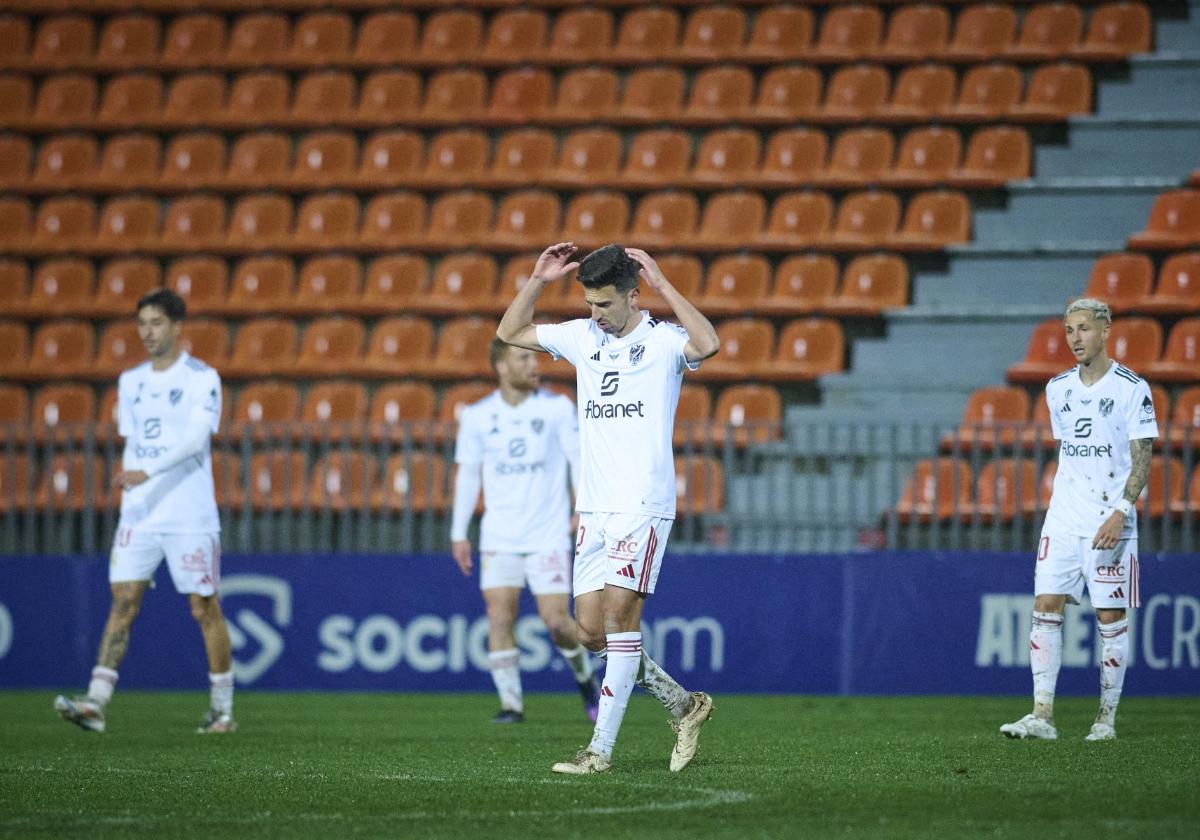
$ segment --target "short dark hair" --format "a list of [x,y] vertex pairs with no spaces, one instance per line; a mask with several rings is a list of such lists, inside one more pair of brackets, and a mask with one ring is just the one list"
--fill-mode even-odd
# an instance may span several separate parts
[[508,352],[510,345],[498,337],[492,339],[489,348],[489,360],[494,370],[496,365]]
[[184,320],[186,316],[186,304],[182,297],[172,290],[164,287],[160,287],[147,293],[139,299],[135,313],[140,313],[141,309],[147,306],[153,306],[161,309],[168,319],[175,322]]
[[624,248],[616,244],[609,244],[590,253],[581,261],[578,272],[578,279],[585,288],[596,289],[611,285],[619,292],[626,292],[636,288],[640,267],[638,263],[627,255]]

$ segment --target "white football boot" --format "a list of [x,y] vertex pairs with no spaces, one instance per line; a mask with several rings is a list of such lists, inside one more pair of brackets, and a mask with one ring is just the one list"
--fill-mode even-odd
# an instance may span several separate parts
[[106,727],[104,709],[98,702],[89,697],[84,696],[69,698],[59,694],[54,701],[54,708],[62,718],[88,731],[103,733]]
[[670,771],[675,772],[682,771],[692,760],[697,750],[700,729],[709,718],[713,710],[713,702],[708,694],[701,692],[691,692],[693,704],[690,710],[678,721],[672,720],[670,724],[676,735],[676,742],[673,748],[670,761]]
[[1055,725],[1050,721],[1036,717],[1032,714],[1028,714],[1016,722],[1005,724],[1000,727],[1000,732],[1009,738],[1021,739],[1057,740],[1057,731]]
[[600,773],[610,770],[612,764],[611,759],[589,750],[585,748],[579,751],[571,760],[553,764],[552,771],[556,773],[575,775],[584,775]]
[[1114,725],[1106,723],[1097,722],[1092,725],[1089,735],[1085,736],[1085,740],[1090,741],[1094,741],[1115,740],[1117,736]]

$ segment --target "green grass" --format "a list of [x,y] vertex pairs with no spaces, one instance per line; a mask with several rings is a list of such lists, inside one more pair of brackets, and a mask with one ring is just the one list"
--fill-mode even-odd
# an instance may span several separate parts
[[236,710],[242,730],[235,735],[202,737],[192,733],[206,702],[200,694],[119,692],[109,711],[109,732],[98,736],[65,724],[52,712],[50,692],[0,692],[0,837],[158,838],[442,837],[610,840],[614,838],[962,837],[1037,838],[1195,837],[1200,820],[1200,699],[1128,699],[1122,704],[1118,742],[1084,743],[1095,700],[1059,699],[1057,743],[1010,742],[997,734],[997,726],[1027,711],[1024,698],[828,698],[777,696],[719,696],[695,763],[680,775],[666,769],[673,739],[662,710],[649,697],[634,695],[610,774],[564,779],[548,772],[551,763],[571,755],[591,734],[575,697],[542,694],[527,698],[527,724],[504,728],[487,723],[496,703],[491,695],[238,694]]

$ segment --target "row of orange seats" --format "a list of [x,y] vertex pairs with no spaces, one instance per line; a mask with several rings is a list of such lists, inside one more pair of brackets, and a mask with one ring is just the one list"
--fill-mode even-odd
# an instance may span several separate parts
[[[253,256],[236,263],[230,283],[226,261],[214,257],[178,258],[163,272],[157,261],[142,257],[112,259],[101,268],[98,286],[92,261],[79,258],[50,259],[37,265],[31,289],[25,262],[0,261],[0,299],[6,316],[33,319],[67,316],[98,317],[132,315],[140,296],[163,284],[177,291],[187,302],[190,314],[241,316],[270,313],[301,316],[327,314],[387,315],[399,312],[428,315],[501,314],[533,269],[537,255],[514,256],[501,268],[493,256],[470,252],[442,257],[431,269],[425,258],[410,255],[376,258],[365,270],[360,259],[347,256],[312,257],[298,271],[290,258]],[[883,253],[855,256],[842,269],[830,254],[786,256],[775,269],[764,255],[746,254],[719,256],[704,265],[695,255],[659,254],[657,262],[675,287],[706,313],[714,316],[752,313],[785,316],[822,313],[845,317],[870,316],[907,304],[909,283],[907,263],[897,254]],[[571,281],[546,287],[537,303],[540,313],[567,316],[584,314],[581,288]],[[661,296],[643,286],[640,305],[669,318],[672,312]]]
[[[303,392],[293,381],[265,380],[243,384],[232,398],[229,386],[224,387],[219,437],[239,440],[249,432],[254,439],[337,440],[346,439],[399,440],[406,430],[418,443],[444,442],[451,436],[463,408],[494,391],[496,384],[482,379],[452,384],[437,395],[430,381],[410,380],[381,384],[370,392],[364,383],[335,380],[316,381]],[[107,441],[116,439],[117,386],[107,385],[98,401],[92,384],[58,383],[37,388],[31,400],[24,385],[0,384],[0,427],[7,427],[0,435],[5,441],[77,441],[83,439],[90,423],[93,440]],[[702,384],[689,382],[682,384],[673,437],[677,446],[723,445],[727,438],[738,446],[779,438],[783,401],[776,387],[763,383],[734,385],[722,389],[714,404],[712,392]],[[574,399],[574,386],[551,382],[549,388]]]
[[[1058,446],[1051,432],[1049,409],[1041,391],[1031,400],[1027,388],[1012,386],[986,386],[976,390],[969,396],[959,429],[943,437],[942,448],[946,451],[991,450],[995,448],[1010,448],[1019,445],[1027,449],[1039,445],[1049,448]],[[1166,443],[1200,445],[1200,385],[1182,388],[1177,395],[1173,405],[1167,387],[1153,383],[1150,387],[1160,434],[1155,444],[1160,448]]]
[[279,71],[246,72],[229,87],[221,74],[200,73],[177,76],[167,88],[161,76],[143,72],[113,76],[100,92],[96,77],[75,72],[48,76],[35,89],[28,75],[0,74],[0,129],[38,131],[72,128],[112,130],[134,128],[171,130],[199,126],[222,128],[353,126],[363,128],[470,124],[500,126],[532,124],[567,125],[674,123],[700,126],[733,123],[776,125],[797,122],[855,123],[865,119],[907,121],[997,121],[1055,122],[1092,111],[1092,75],[1085,65],[1065,62],[1037,66],[1026,81],[1015,65],[995,63],[971,66],[960,79],[950,65],[922,65],[904,70],[893,85],[888,68],[873,63],[842,66],[824,83],[821,72],[811,65],[782,65],[768,70],[759,80],[746,65],[717,65],[698,70],[691,80],[682,68],[652,66],[621,73],[607,68],[579,68],[557,76],[548,69],[523,67],[502,72],[491,82],[482,70],[465,68],[437,71],[425,82],[412,70],[380,70],[367,75],[360,86],[350,71],[314,71],[298,77],[294,91],[286,73]]
[[[1164,330],[1160,321],[1146,317],[1124,317],[1114,321],[1110,329],[1108,353],[1111,358],[1149,380],[1164,382],[1187,382],[1200,381],[1200,317],[1183,318],[1172,326],[1164,344]],[[1024,360],[1008,367],[1006,374],[1008,381],[1018,383],[1043,384],[1053,376],[1075,366],[1076,361],[1064,336],[1062,318],[1052,318],[1039,323],[1031,336]]]
[[1200,188],[1185,188],[1166,191],[1157,196],[1149,214],[1146,229],[1130,236],[1127,243],[1130,248],[1157,250],[1175,250],[1200,246]]
[[955,186],[992,187],[1029,176],[1031,151],[1028,132],[1021,127],[999,126],[978,129],[969,138],[964,159],[962,132],[950,127],[919,127],[905,132],[898,145],[892,131],[878,128],[848,128],[831,141],[824,130],[790,128],[777,130],[764,139],[758,130],[743,128],[712,130],[694,142],[691,133],[676,129],[643,130],[625,140],[616,129],[578,129],[565,134],[560,144],[553,131],[537,128],[515,129],[492,138],[479,129],[445,130],[426,142],[418,131],[396,130],[375,133],[360,141],[348,130],[319,131],[294,139],[284,132],[264,131],[239,136],[229,145],[222,136],[207,131],[174,135],[164,149],[159,138],[145,134],[118,134],[102,145],[93,134],[71,134],[46,137],[35,146],[29,138],[15,135],[0,136],[0,188],[21,192],[110,191],[213,189],[238,192],[264,188],[302,191],[325,188],[346,188],[371,192],[401,187],[436,189],[465,186],[500,188],[532,183],[567,190],[607,187],[632,190],[662,187],[717,188],[735,186],[778,188],[806,185],[852,188],[867,185],[926,187],[944,183]]
[[[373,451],[330,451],[310,464],[302,452],[280,450],[255,453],[243,469],[242,459],[228,451],[216,451],[213,456],[214,479],[218,506],[232,512],[248,506],[258,511],[294,511],[353,510],[444,512],[450,496],[446,457],[422,451],[403,452],[379,459]],[[101,459],[78,453],[56,455],[39,465],[23,454],[0,456],[0,514],[35,509],[46,511],[111,510],[119,504],[119,493],[106,482],[109,470]],[[720,512],[724,505],[724,474],[720,461],[715,456],[683,455],[676,457],[677,510],[682,515]]]
[[[1034,460],[1026,458],[1003,458],[986,463],[975,477],[969,461],[961,458],[942,457],[919,461],[906,482],[894,512],[903,521],[961,520],[968,522],[976,520],[986,523],[1033,517],[1045,511],[1050,498],[1057,466],[1056,459],[1046,462],[1039,477]],[[1155,456],[1151,461],[1149,476],[1140,508],[1153,517],[1194,515],[1200,511],[1200,467],[1193,469],[1190,481],[1186,481],[1183,459]]]
[[1123,252],[1104,255],[1098,259],[1093,266],[1084,296],[1104,299],[1115,313],[1135,313],[1151,315],[1185,315],[1200,311],[1200,251],[1187,251],[1172,254],[1165,259],[1157,273],[1157,283],[1153,262],[1148,254]]
[[805,248],[853,251],[878,248],[932,252],[969,240],[971,212],[967,196],[956,190],[934,190],[917,193],[904,205],[895,191],[873,190],[846,194],[836,207],[829,193],[799,190],[778,195],[770,205],[758,191],[736,190],[714,193],[702,203],[692,191],[669,190],[647,193],[633,209],[626,193],[598,189],[573,196],[565,209],[557,193],[535,189],[507,193],[496,204],[488,193],[470,189],[438,194],[430,206],[419,192],[399,191],[376,195],[362,208],[356,195],[341,191],[305,197],[296,208],[290,196],[276,193],[239,196],[229,209],[223,197],[200,194],[175,198],[165,207],[156,197],[124,196],[107,199],[99,213],[91,197],[44,198],[36,208],[26,198],[0,198],[0,249],[23,255],[57,254],[184,253],[211,251],[234,254],[279,250],[299,253],[338,250],[368,253],[399,248],[432,251],[477,248],[493,252],[511,252],[538,248],[567,239],[586,246],[622,240],[641,247],[709,251],[749,248],[766,251],[788,251]]
[[[292,319],[258,318],[240,324],[229,349],[229,326],[223,321],[189,319],[183,329],[185,347],[230,379],[260,378],[266,376],[351,376],[389,378],[413,375],[435,379],[463,379],[491,375],[488,346],[495,334],[496,320],[472,316],[449,320],[435,333],[431,320],[407,315],[380,320],[369,332],[362,320],[338,316],[318,319],[301,332]],[[788,321],[778,333],[770,320],[741,317],[716,324],[723,351],[693,375],[695,379],[801,381],[844,370],[846,338],[840,322],[830,318],[805,318]],[[127,320],[108,325],[97,343],[94,327],[88,322],[66,319],[39,325],[31,339],[24,324],[0,321],[0,376],[14,380],[42,380],[69,377],[108,379],[145,359],[135,325]],[[573,380],[575,371],[566,361],[543,362],[544,376]]]
[[922,3],[903,6],[886,15],[877,6],[857,4],[832,8],[821,15],[819,27],[811,9],[782,3],[755,10],[752,15],[733,5],[703,5],[686,12],[660,7],[633,9],[617,17],[604,8],[573,9],[555,14],[528,8],[501,11],[489,17],[470,8],[432,13],[422,21],[411,11],[383,11],[361,16],[332,11],[312,12],[292,21],[284,14],[255,11],[227,20],[214,14],[187,14],[170,19],[163,37],[163,20],[147,14],[114,16],[104,21],[98,38],[94,19],[81,15],[43,18],[34,31],[29,18],[12,15],[0,19],[0,63],[16,67],[94,69],[283,66],[302,68],[334,64],[373,66],[399,63],[435,66],[465,62],[493,65],[531,62],[561,64],[592,62],[636,63],[654,61],[699,62],[735,58],[769,62],[794,59],[841,62],[865,59],[902,62],[934,59],[976,61],[998,57],[1039,61],[1067,56],[1092,61],[1118,60],[1151,48],[1152,20],[1146,3],[1110,2],[1092,10],[1085,27],[1084,8],[1074,3],[1050,2],[1034,5],[1019,18],[1015,6],[991,3],[952,14],[945,5]]

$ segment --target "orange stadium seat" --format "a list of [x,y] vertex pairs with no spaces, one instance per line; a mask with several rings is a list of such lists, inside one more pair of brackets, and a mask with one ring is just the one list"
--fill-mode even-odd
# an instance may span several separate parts
[[95,120],[106,126],[130,126],[148,124],[161,119],[164,105],[164,92],[162,80],[159,76],[143,73],[130,73],[111,78],[105,86]]
[[717,401],[713,421],[717,433],[723,435],[723,426],[731,430],[734,444],[742,448],[751,443],[759,444],[777,440],[781,434],[782,402],[778,389],[770,385],[757,384],[731,386],[722,391]]
[[1150,294],[1153,281],[1153,268],[1150,258],[1144,254],[1120,252],[1105,255],[1097,259],[1093,266],[1084,296],[1103,299],[1115,313],[1139,309]]
[[9,248],[22,248],[28,245],[28,241],[33,231],[33,210],[29,201],[23,197],[5,198],[0,196],[0,245]]
[[638,63],[670,59],[677,51],[680,36],[681,22],[679,13],[673,9],[653,7],[634,9],[626,12],[622,17],[612,55],[617,60]]
[[215,247],[224,241],[226,209],[224,200],[214,195],[187,195],[173,200],[168,206],[162,228],[161,243],[163,247],[181,250]]
[[112,506],[113,491],[107,487],[104,462],[99,458],[78,454],[57,454],[44,466],[35,492],[34,505],[42,510],[73,511],[88,509],[104,510]]
[[123,371],[145,361],[146,353],[139,336],[137,324],[131,320],[126,319],[108,325],[101,331],[98,341],[98,349],[92,369],[89,373],[90,377],[109,380],[116,377]]
[[258,452],[253,455],[248,470],[248,481],[249,499],[255,509],[273,511],[289,509],[311,509],[316,502],[307,493],[307,475],[304,453],[295,451],[274,450],[266,452]]
[[425,20],[417,57],[423,64],[443,64],[467,62],[478,56],[483,45],[483,18],[478,12],[463,9],[439,11],[432,14]]
[[809,119],[819,113],[823,87],[820,73],[812,66],[784,65],[770,68],[761,78],[749,117],[757,122],[790,122]]
[[27,390],[24,386],[12,384],[0,384],[0,442],[25,435],[29,426],[29,399]]
[[669,190],[646,194],[640,199],[635,209],[634,217],[629,236],[632,244],[638,247],[670,247],[681,241],[690,239],[695,229],[700,214],[699,205],[694,193]]
[[750,112],[754,94],[754,76],[747,67],[737,65],[711,67],[701,70],[693,77],[682,118],[690,122],[717,122],[724,123],[737,121]]
[[1026,389],[1014,386],[990,386],[976,389],[968,398],[958,431],[943,440],[943,449],[955,448],[960,451],[968,451],[974,448],[990,451],[996,447],[1012,445],[1030,416],[1030,398]]
[[740,247],[756,239],[763,232],[767,214],[766,201],[759,192],[745,190],[732,190],[711,195],[705,203],[699,227],[691,242],[692,246],[709,250],[724,250]]
[[585,67],[568,71],[560,77],[553,105],[546,115],[546,120],[561,123],[589,123],[608,118],[617,111],[619,81],[614,69],[601,67]]
[[1040,491],[1034,461],[1027,459],[1002,458],[985,464],[980,470],[976,480],[975,502],[968,511],[959,512],[966,518],[973,518],[976,514],[983,523],[1010,522],[1017,517],[1030,517],[1043,508],[1048,499],[1039,497]]
[[895,164],[889,172],[884,173],[883,180],[887,185],[925,187],[945,183],[958,170],[962,151],[961,135],[954,128],[930,127],[911,129],[902,139],[896,158]]
[[157,199],[144,197],[115,197],[107,200],[101,209],[97,232],[97,246],[105,250],[128,251],[152,247],[158,242],[160,229],[160,204]]
[[487,79],[481,71],[473,69],[440,70],[427,81],[421,119],[438,124],[459,124],[477,120],[484,114],[487,94]]
[[1031,335],[1024,360],[1009,367],[1006,374],[1009,382],[1042,385],[1052,377],[1074,366],[1075,358],[1066,339],[1062,319],[1052,317],[1037,324]]
[[1014,43],[1017,30],[1017,17],[1013,6],[1008,3],[986,3],[962,6],[956,18],[953,35],[942,55],[946,59],[967,62],[983,62],[996,57],[1009,45]]
[[295,249],[318,249],[332,247],[351,247],[357,244],[359,209],[357,198],[350,193],[325,193],[311,196],[303,200],[297,212],[296,229],[290,246]]
[[362,295],[355,309],[364,314],[374,314],[381,315],[403,310],[413,305],[424,291],[428,277],[428,267],[423,257],[409,254],[383,256],[372,261],[368,266]]
[[970,466],[966,461],[945,457],[935,459],[922,459],[915,464],[912,476],[907,479],[895,512],[902,522],[917,520],[927,522],[933,519],[944,520],[969,512],[972,508],[972,491],[974,482]]
[[[1169,439],[1176,444],[1187,444],[1193,446],[1200,442],[1200,384],[1183,388],[1179,393],[1171,412]],[[1200,502],[1200,496],[1193,490],[1192,497],[1194,502]],[[1161,414],[1158,419],[1161,426],[1163,419]]]
[[845,337],[839,321],[827,318],[803,318],[786,323],[780,335],[778,345],[762,376],[767,379],[780,380],[800,380],[813,379],[822,375],[841,372],[845,367],[844,356]]
[[363,186],[396,185],[417,180],[422,172],[425,148],[423,138],[417,132],[406,130],[380,132],[369,136],[363,146],[358,169],[353,179],[358,184]]
[[469,184],[481,182],[484,178],[489,160],[490,148],[488,137],[484,132],[473,129],[456,129],[435,134],[429,145],[424,180],[431,185],[443,187]]
[[766,6],[756,11],[753,24],[746,45],[740,51],[740,55],[752,60],[773,62],[800,59],[806,54],[811,46],[814,29],[814,20],[812,11],[806,7],[784,4]]
[[47,138],[40,145],[33,174],[33,185],[63,189],[79,189],[87,186],[95,177],[99,155],[98,145],[95,136],[72,134]]
[[37,248],[48,251],[66,251],[89,247],[94,243],[96,219],[96,207],[92,200],[79,197],[46,198],[39,206],[34,227],[32,244]]
[[[703,276],[703,268],[699,259],[691,254],[668,254],[656,255],[656,260],[660,268],[671,283],[686,299],[693,300],[700,296]],[[648,310],[656,316],[674,318],[673,311],[663,298],[643,283],[639,283],[640,307]],[[582,297],[578,290],[568,287],[564,291],[564,299],[571,314],[579,312],[583,309]]]
[[974,65],[967,70],[960,81],[958,97],[950,114],[955,120],[996,120],[1009,115],[1018,105],[1021,99],[1022,79],[1020,71],[1011,64],[989,63]]
[[368,504],[376,491],[379,480],[379,465],[374,456],[358,451],[332,451],[322,457],[313,465],[309,487],[309,499],[319,509],[331,509],[335,511],[360,509]]
[[353,61],[359,65],[390,65],[406,62],[416,51],[419,44],[419,23],[415,13],[405,10],[387,10],[366,14],[360,22],[353,52]]
[[0,136],[0,189],[23,188],[30,177],[33,154],[32,144],[28,138],[11,135]]
[[1130,236],[1128,243],[1130,247],[1151,250],[1176,250],[1200,245],[1200,189],[1178,189],[1161,193],[1155,200],[1145,229]]
[[1033,121],[1061,121],[1073,116],[1090,113],[1092,109],[1092,79],[1090,71],[1084,65],[1065,63],[1039,66],[1032,74],[1023,102],[1011,109],[1010,113],[1017,118]]
[[132,316],[135,312],[138,300],[144,295],[162,285],[161,270],[157,261],[144,257],[131,257],[112,260],[104,265],[101,271],[95,296],[90,303],[88,311],[94,315]]
[[945,6],[938,4],[915,4],[900,7],[890,16],[881,47],[871,53],[872,58],[890,61],[919,61],[940,56],[948,43],[951,25],[950,15]]
[[881,191],[852,193],[843,198],[838,207],[833,229],[824,244],[830,247],[856,249],[882,246],[891,239],[897,228],[900,218],[900,201],[894,193]]
[[433,360],[427,370],[429,376],[441,379],[461,379],[492,374],[488,348],[496,330],[496,324],[494,320],[477,317],[462,317],[445,322],[438,333]]
[[549,130],[536,128],[528,128],[508,131],[496,139],[492,162],[486,177],[491,184],[502,186],[525,186],[532,183],[541,183],[554,164],[557,152],[555,136]]
[[357,140],[352,132],[336,130],[325,130],[302,136],[297,147],[294,166],[291,176],[291,184],[306,187],[338,185],[347,181],[352,177],[356,167],[358,154]]
[[258,127],[282,122],[286,119],[291,92],[288,78],[285,74],[274,71],[244,73],[236,77],[231,87],[223,120],[227,123],[250,127]]
[[153,67],[158,60],[162,33],[159,17],[142,14],[114,16],[106,21],[101,32],[94,60],[97,66],[108,68],[139,67]]
[[1080,42],[1083,31],[1083,12],[1075,3],[1048,2],[1035,5],[1025,13],[1017,39],[1003,51],[1004,57],[1025,61],[1048,61],[1064,56],[1071,48]]
[[718,355],[706,361],[694,377],[703,380],[751,380],[763,377],[773,365],[772,357],[775,341],[775,331],[769,321],[759,318],[740,318],[724,321],[716,325],[721,350]]
[[296,294],[289,308],[293,312],[318,314],[350,311],[354,309],[359,299],[361,283],[361,266],[358,258],[342,255],[314,257],[306,261],[301,268]]
[[438,413],[438,421],[447,425],[456,424],[460,421],[462,411],[468,406],[493,392],[497,388],[493,381],[470,381],[455,384],[445,389],[439,400]]
[[924,64],[905,68],[898,76],[892,91],[891,99],[879,108],[879,116],[891,120],[916,121],[923,122],[942,117],[950,112],[954,105],[957,78],[952,68],[941,64]]
[[758,255],[737,254],[719,257],[709,264],[703,294],[695,303],[705,313],[715,316],[733,315],[756,310],[758,302],[768,296],[771,280],[771,266],[765,257]]
[[490,255],[468,252],[449,255],[441,259],[435,267],[430,290],[419,299],[418,304],[421,311],[430,314],[466,314],[490,309],[495,305],[498,277],[498,269],[495,261]]
[[954,185],[964,187],[991,187],[1000,186],[1010,181],[1021,180],[1029,178],[1031,166],[1031,146],[1028,132],[1023,129],[1009,126],[993,126],[976,131],[970,138],[962,167],[946,179]]
[[465,190],[456,192],[444,193],[438,196],[430,209],[428,233],[423,239],[426,245],[448,249],[481,245],[492,238],[494,209],[490,195],[479,191]]
[[30,115],[31,107],[34,98],[32,81],[28,76],[0,75],[0,123],[9,124],[18,124],[27,121]]
[[[1184,315],[1200,312],[1200,252],[1192,251],[1171,255],[1163,264],[1158,276],[1158,283],[1153,293],[1139,303],[1137,307],[1140,311],[1151,314]],[[1148,269],[1149,259],[1144,255],[1128,255],[1133,258],[1146,259]]]
[[[1153,379],[1166,382],[1200,382],[1200,318],[1192,317],[1180,320],[1171,328],[1167,341],[1166,349],[1160,361],[1150,361],[1139,371]],[[1114,324],[1114,328],[1123,322],[1119,321]],[[1155,321],[1148,322],[1158,325]]]
[[574,130],[565,136],[558,155],[557,164],[549,178],[552,182],[562,184],[584,184],[593,185],[617,180],[622,158],[622,139],[620,134],[611,129],[598,128]]
[[432,324],[427,318],[405,315],[379,321],[372,329],[367,349],[360,373],[365,376],[391,378],[423,374],[433,359],[434,333]]
[[225,321],[189,317],[182,326],[180,343],[182,348],[195,357],[222,371],[229,352],[229,328]]
[[606,190],[598,190],[578,194],[572,198],[564,212],[563,226],[559,236],[565,241],[572,241],[582,248],[598,247],[604,244],[623,240],[629,224],[631,209],[626,193]]
[[256,378],[271,375],[289,375],[295,360],[297,337],[297,327],[293,320],[267,317],[244,322],[239,327],[234,338],[232,351],[221,372],[229,378]]
[[1082,42],[1068,48],[1069,55],[1078,60],[1089,62],[1122,60],[1133,54],[1149,52],[1152,47],[1153,22],[1148,4],[1140,2],[1110,2],[1099,6],[1092,10]]
[[126,190],[152,187],[159,183],[162,176],[163,149],[157,137],[149,134],[137,133],[112,136],[104,145],[98,169],[93,180],[94,188],[109,190]]
[[340,439],[346,435],[350,424],[358,424],[365,418],[368,406],[367,388],[361,383],[325,380],[314,383],[308,390],[301,408],[301,420],[308,428],[310,434],[316,437]]
[[286,60],[291,40],[290,24],[287,17],[279,13],[263,12],[243,14],[235,18],[229,35],[227,49],[224,60],[226,64],[240,66],[275,66]]
[[828,166],[816,177],[819,183],[855,188],[880,181],[884,173],[890,169],[895,152],[895,142],[891,131],[877,128],[861,128],[843,131],[834,142]]
[[434,390],[428,382],[411,380],[400,382],[390,382],[377,387],[372,394],[368,420],[376,433],[397,438],[407,424],[429,424],[434,420],[435,398]]
[[1156,456],[1151,459],[1149,474],[1146,485],[1140,500],[1144,500],[1145,511],[1149,516],[1157,518],[1162,516],[1172,509],[1178,510],[1182,509],[1184,486],[1184,468],[1180,459]]
[[90,123],[95,114],[98,97],[98,87],[94,77],[71,73],[48,76],[39,85],[32,115],[34,122],[43,127],[65,127]]
[[228,183],[236,184],[243,189],[268,186],[285,182],[291,167],[291,139],[279,132],[263,131],[242,135],[236,140],[231,150],[225,178]]
[[919,193],[908,204],[901,229],[888,242],[889,247],[899,250],[936,250],[952,245],[963,244],[969,241],[971,232],[971,214],[969,200],[961,191],[940,189]]
[[[339,316],[332,316],[312,321],[304,331],[297,360],[293,369],[294,375],[307,376],[333,376],[351,369],[361,361],[366,333],[365,327],[359,319]],[[363,407],[365,411],[365,397]]]
[[20,260],[0,258],[0,301],[4,301],[4,313],[14,314],[16,310],[24,308],[28,299],[30,284],[30,272],[29,267],[24,260]]
[[296,21],[292,34],[287,60],[291,65],[317,67],[345,62],[350,56],[353,36],[353,23],[349,15],[341,12],[323,11],[306,13]]
[[20,67],[28,61],[32,40],[32,32],[28,18],[20,16],[10,15],[0,18],[0,64],[7,67]]
[[780,250],[809,247],[828,238],[834,213],[832,200],[827,193],[816,191],[798,191],[785,193],[777,197],[772,206],[765,229],[755,242],[759,247]]
[[612,12],[604,8],[585,8],[566,9],[555,15],[548,45],[545,55],[548,60],[562,64],[603,60],[612,49],[615,26]]
[[822,19],[814,47],[809,56],[819,61],[846,62],[872,56],[879,48],[884,26],[883,15],[876,6],[831,6]]
[[761,141],[757,132],[746,129],[726,129],[709,132],[702,138],[691,173],[692,179],[697,183],[719,185],[735,185],[752,179],[757,170],[761,153]]
[[6,321],[0,320],[0,374],[10,379],[14,374],[22,372],[27,369],[30,352],[30,332],[24,324],[12,321]]
[[381,70],[366,76],[361,89],[359,101],[353,118],[356,122],[389,126],[401,121],[415,118],[420,114],[422,99],[422,86],[420,77],[412,70]]
[[724,5],[695,7],[687,16],[680,44],[673,58],[677,60],[704,62],[739,58],[746,36],[746,16],[740,8]]
[[[168,143],[163,159],[161,173],[158,178],[158,183],[163,186],[182,189],[208,187],[223,183],[225,178],[228,152],[224,139],[218,134],[206,132],[176,134]],[[119,172],[114,172],[106,178],[115,184],[121,176]]]
[[680,456],[676,471],[676,508],[680,515],[707,515],[721,513],[724,509],[724,476],[722,464],[715,456],[699,455]]
[[29,455],[6,452],[0,458],[0,513],[25,510],[32,506],[34,483],[34,470]]
[[231,212],[227,235],[227,243],[235,248],[259,250],[284,247],[289,243],[293,216],[293,208],[291,198],[278,194],[257,194],[244,196],[238,199]]
[[509,64],[541,59],[546,51],[549,25],[546,12],[539,9],[508,9],[493,15],[489,23],[482,50],[475,59],[492,64]]
[[485,118],[490,122],[504,124],[524,124],[540,122],[550,111],[553,96],[554,82],[550,72],[541,68],[515,68],[504,71],[493,80]]
[[659,129],[640,132],[635,135],[630,142],[625,164],[620,175],[620,183],[629,186],[664,186],[681,182],[686,178],[691,156],[691,139],[685,132],[674,129]]
[[[67,383],[42,386],[35,393],[31,412],[32,430],[36,439],[43,440],[56,437],[67,438],[80,431],[83,424],[91,422],[96,414],[95,392],[92,386],[85,384]],[[63,426],[76,427],[68,431]]]
[[291,123],[319,126],[348,120],[353,116],[355,103],[357,99],[355,76],[346,71],[314,71],[300,77],[296,84],[290,115]]
[[823,310],[824,306],[834,295],[839,271],[836,259],[826,254],[805,254],[789,256],[777,267],[770,294],[756,305],[763,312],[785,316],[801,315]]
[[211,67],[220,65],[226,52],[227,29],[224,17],[209,13],[183,14],[170,21],[167,29],[159,62],[161,66],[190,68]]
[[624,120],[662,122],[677,118],[682,113],[684,98],[685,76],[681,68],[673,67],[645,67],[634,70],[626,77],[621,100],[613,116]]
[[396,454],[389,457],[383,468],[383,478],[372,503],[377,507],[394,511],[411,509],[415,512],[442,511],[448,507],[446,483],[445,461],[441,456],[427,452],[413,451],[406,454]]
[[68,315],[89,315],[95,284],[94,268],[90,260],[74,258],[50,259],[39,264],[35,272],[30,293],[23,309],[40,317]]
[[288,306],[294,297],[295,274],[292,260],[283,257],[266,256],[248,258],[237,264],[227,299],[223,308],[226,313],[243,316],[275,313]]
[[425,227],[426,209],[424,200],[419,194],[410,192],[395,192],[377,195],[364,207],[362,226],[360,232],[361,244],[374,248],[385,248],[409,246],[420,240]]
[[751,180],[763,186],[779,184],[786,185],[800,184],[812,182],[825,166],[828,149],[827,137],[823,131],[808,129],[782,129],[771,134],[767,142],[760,169]]
[[82,15],[49,16],[40,22],[35,33],[31,55],[31,64],[38,67],[49,69],[84,65],[90,63],[94,55],[96,34],[94,22],[90,17]]
[[689,446],[698,448],[704,446],[707,442],[710,429],[712,412],[712,402],[709,390],[704,386],[684,381],[681,385],[676,411],[672,443],[677,447]]
[[908,304],[909,277],[907,264],[902,258],[894,254],[874,254],[855,257],[846,265],[838,294],[824,303],[823,308],[830,313],[842,317],[874,317],[889,309],[900,308]]
[[185,300],[189,314],[209,312],[220,305],[225,299],[228,282],[228,269],[224,260],[210,256],[177,258],[167,269],[164,285],[177,293]]
[[871,117],[883,109],[888,100],[891,82],[888,72],[881,65],[845,65],[834,72],[825,91],[825,98],[820,114],[823,119],[842,121],[856,121]]
[[34,331],[27,372],[31,377],[38,379],[86,375],[91,371],[94,358],[95,336],[93,326],[89,323],[77,320],[47,321]]

